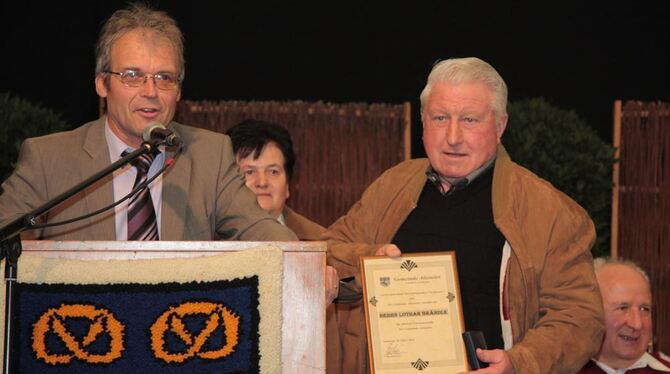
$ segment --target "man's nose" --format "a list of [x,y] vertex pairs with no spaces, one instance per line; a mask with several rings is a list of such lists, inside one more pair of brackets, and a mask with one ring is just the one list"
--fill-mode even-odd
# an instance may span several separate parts
[[258,173],[255,185],[258,187],[263,187],[267,186],[267,179],[264,173]]
[[446,131],[446,139],[448,144],[452,145],[461,144],[463,137],[463,133],[461,127],[456,120],[451,120],[449,124],[447,124]]
[[638,330],[642,328],[642,322],[643,316],[641,315],[641,311],[637,308],[631,308],[631,311],[628,316],[627,323],[631,328]]
[[141,92],[143,96],[149,97],[153,97],[157,96],[157,89],[155,79],[155,77],[151,75],[147,75],[144,77],[144,81],[141,87]]

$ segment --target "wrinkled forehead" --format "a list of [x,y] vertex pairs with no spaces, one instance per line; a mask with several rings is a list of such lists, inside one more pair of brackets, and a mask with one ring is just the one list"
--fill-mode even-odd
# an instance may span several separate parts
[[113,65],[119,62],[114,60],[116,60],[130,56],[136,57],[140,56],[166,60],[165,63],[174,64],[177,70],[182,68],[179,66],[179,60],[176,47],[169,38],[155,30],[144,28],[136,28],[125,33],[111,44],[110,63]]
[[146,28],[138,28],[130,31],[130,32],[134,32],[139,40],[145,43],[158,46],[168,46],[176,52],[176,48],[169,38],[163,34],[159,33],[158,31]]
[[651,304],[652,297],[649,283],[644,276],[637,271],[627,266],[618,264],[612,264],[604,267],[598,272],[597,277],[603,298],[607,302],[614,303],[612,302],[638,303]]
[[422,112],[450,107],[457,107],[464,110],[487,111],[494,112],[494,100],[493,93],[487,85],[481,82],[472,81],[458,83],[448,82],[439,82],[434,86],[429,95],[425,104],[425,108],[422,108]]

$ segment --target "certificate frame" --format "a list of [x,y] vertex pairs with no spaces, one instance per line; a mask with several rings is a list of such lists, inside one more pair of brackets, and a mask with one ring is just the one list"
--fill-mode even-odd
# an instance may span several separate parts
[[394,258],[382,256],[361,256],[360,265],[369,359],[371,373],[385,374],[404,373],[457,373],[469,371],[465,346],[462,338],[464,323],[455,252],[451,251],[409,254]]

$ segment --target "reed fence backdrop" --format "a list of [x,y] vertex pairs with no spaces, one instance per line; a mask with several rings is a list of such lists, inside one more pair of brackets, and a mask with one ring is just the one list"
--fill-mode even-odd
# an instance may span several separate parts
[[224,133],[229,128],[245,119],[255,119],[275,122],[285,127],[291,133],[297,160],[290,188],[290,197],[287,203],[291,208],[320,224],[327,227],[346,212],[360,197],[365,188],[386,169],[410,157],[410,104],[379,104],[347,103],[339,104],[320,102],[290,101],[286,102],[272,101],[181,101],[177,109],[176,121]]
[[665,352],[670,351],[670,103],[629,101],[624,104],[617,100],[614,111],[614,146],[618,148],[619,165],[615,165],[613,176],[614,180],[612,212],[612,256],[634,260],[648,272],[652,283],[655,348]]

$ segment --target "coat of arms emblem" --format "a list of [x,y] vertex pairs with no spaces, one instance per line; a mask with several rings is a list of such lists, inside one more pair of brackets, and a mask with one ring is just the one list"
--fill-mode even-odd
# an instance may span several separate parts
[[388,287],[390,284],[390,277],[379,277],[380,285],[384,287]]

